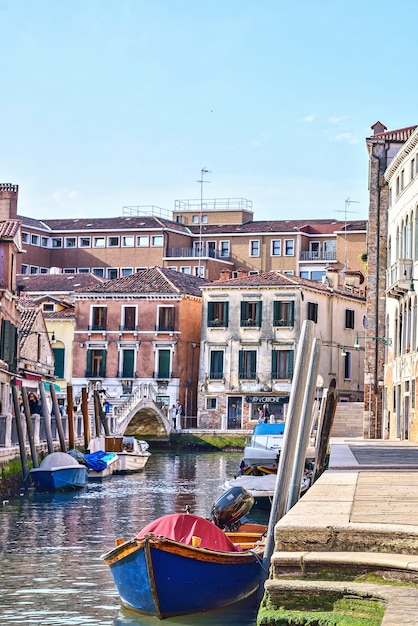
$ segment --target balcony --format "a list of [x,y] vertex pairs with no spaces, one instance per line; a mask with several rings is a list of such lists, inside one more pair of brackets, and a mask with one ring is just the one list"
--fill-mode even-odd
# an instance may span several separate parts
[[248,319],[240,321],[240,326],[244,328],[259,328],[259,323],[255,320],[251,318],[248,318]]
[[386,272],[386,294],[390,297],[398,299],[406,295],[409,289],[413,272],[413,259],[398,259]]
[[279,320],[273,320],[273,327],[293,327],[294,325],[294,320],[292,319],[281,319]]
[[212,249],[203,249],[201,253],[195,248],[168,248],[166,253],[165,258],[188,258],[201,259],[209,258],[220,259],[226,261],[231,261],[232,259],[229,253],[225,254],[220,251]]
[[153,374],[153,378],[159,380],[166,380],[170,379],[174,377],[174,375],[172,372],[162,371],[154,371]]
[[107,324],[93,324],[88,326],[88,331],[91,332],[104,332],[107,330],[106,325]]
[[240,372],[239,375],[239,379],[244,380],[257,380],[257,372],[246,371],[244,372]]
[[217,328],[222,327],[220,328],[225,328],[228,326],[228,322],[224,320],[216,319],[212,320],[208,320],[208,322],[207,324],[209,328]]
[[209,379],[212,380],[223,380],[224,378],[224,373],[222,372],[210,372],[209,375]]
[[174,325],[172,324],[159,324],[155,326],[155,332],[162,333],[173,333],[174,331]]
[[137,332],[138,330],[138,326],[130,324],[125,324],[127,325],[120,325],[119,327],[119,331],[122,332]]
[[336,261],[336,250],[324,251],[300,251],[300,261],[309,262]]

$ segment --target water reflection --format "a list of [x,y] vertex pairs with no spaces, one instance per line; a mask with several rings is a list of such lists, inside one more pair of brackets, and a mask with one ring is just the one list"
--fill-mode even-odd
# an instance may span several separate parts
[[126,477],[115,477],[103,484],[91,483],[81,491],[69,494],[38,494],[31,492],[0,508],[0,549],[2,564],[0,571],[0,624],[34,626],[74,625],[117,626],[163,624],[230,625],[251,626],[255,623],[255,610],[246,602],[216,614],[183,617],[161,622],[154,618],[145,618],[123,611],[109,569],[100,558],[101,554],[113,546],[116,537],[123,536],[129,538],[154,518],[190,507],[193,513],[208,517],[213,503],[221,493],[221,486],[225,478],[235,475],[241,455],[235,453],[221,454],[160,454],[154,453],[142,473]]

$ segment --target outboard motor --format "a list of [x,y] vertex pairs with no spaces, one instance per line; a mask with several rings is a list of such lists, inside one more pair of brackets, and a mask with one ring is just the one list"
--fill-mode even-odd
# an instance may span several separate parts
[[241,518],[245,516],[250,510],[254,503],[254,499],[252,495],[242,487],[236,486],[224,492],[216,501],[212,506],[211,517],[211,521],[217,526],[222,529],[235,530],[239,527]]

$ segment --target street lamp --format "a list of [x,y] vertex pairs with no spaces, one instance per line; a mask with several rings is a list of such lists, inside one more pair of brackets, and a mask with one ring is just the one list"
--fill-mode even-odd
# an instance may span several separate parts
[[418,279],[414,279],[412,276],[410,279],[410,282],[408,290],[407,295],[410,296],[414,295],[415,291],[414,284],[415,281],[418,281]]
[[378,342],[380,342],[385,345],[388,346],[392,345],[392,339],[389,338],[379,337],[364,336],[360,337],[357,334],[356,337],[353,347],[356,349],[365,349],[361,347],[359,343],[359,339],[372,340]]

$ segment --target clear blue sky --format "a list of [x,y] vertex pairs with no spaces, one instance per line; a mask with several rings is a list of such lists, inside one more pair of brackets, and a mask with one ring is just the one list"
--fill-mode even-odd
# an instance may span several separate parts
[[0,146],[0,181],[19,184],[19,213],[38,218],[121,215],[123,205],[155,205],[171,210],[176,199],[200,198],[200,171],[204,166],[211,171],[202,191],[207,198],[243,197],[252,201],[256,219],[319,218],[344,219],[345,198],[360,202],[349,206],[351,219],[365,219],[368,210],[366,137],[372,134],[370,126],[379,120],[391,129],[418,124],[415,27],[418,10],[416,1],[336,0],[214,0],[205,3],[194,0],[0,0],[1,133]]

